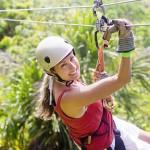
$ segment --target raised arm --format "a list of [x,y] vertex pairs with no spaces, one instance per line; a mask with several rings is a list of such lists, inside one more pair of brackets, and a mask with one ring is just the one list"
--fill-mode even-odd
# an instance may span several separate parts
[[78,107],[82,107],[92,103],[98,100],[106,97],[118,90],[130,81],[131,75],[131,70],[130,53],[134,48],[134,42],[133,35],[129,27],[127,27],[125,26],[129,24],[127,21],[123,20],[114,20],[114,23],[117,28],[118,28],[119,32],[119,43],[118,50],[116,50],[120,53],[121,57],[121,60],[118,71],[115,75],[99,81],[90,85],[84,87],[78,88],[73,89],[65,94],[62,99],[62,107],[67,107],[71,106]]

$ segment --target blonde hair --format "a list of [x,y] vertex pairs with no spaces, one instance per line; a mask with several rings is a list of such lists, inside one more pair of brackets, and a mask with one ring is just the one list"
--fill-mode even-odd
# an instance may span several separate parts
[[[54,78],[60,82],[64,82],[66,86],[70,87],[69,86],[74,82],[72,81],[65,81],[58,76],[59,75],[52,73],[54,72],[54,68],[51,68],[50,70],[50,75],[47,75],[49,74],[49,73],[45,73],[42,84],[40,88],[39,97],[37,102],[35,116],[44,120],[50,120],[52,115],[53,113],[54,115],[54,110],[55,100],[53,94],[54,93],[50,93],[50,91],[52,92],[49,85],[51,81],[50,76],[51,75],[56,77]],[[52,103],[51,105],[50,103],[50,97],[53,99],[51,99]],[[55,114],[58,119],[58,116],[56,112]]]
[[50,120],[51,117],[54,111],[54,107],[53,105],[49,105],[50,97],[50,93],[49,86],[50,76],[47,74],[45,74],[43,80],[42,84],[40,88],[40,92],[39,99],[37,103],[35,116],[44,120]]

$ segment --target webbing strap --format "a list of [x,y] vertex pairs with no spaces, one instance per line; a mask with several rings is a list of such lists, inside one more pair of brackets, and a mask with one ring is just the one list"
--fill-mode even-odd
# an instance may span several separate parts
[[102,45],[100,48],[99,46],[98,53],[98,58],[96,67],[96,71],[103,72],[104,70],[104,55],[103,51],[104,47]]
[[[121,137],[121,135],[117,134],[115,134],[115,150],[126,150],[124,143]],[[119,129],[118,131],[120,132]]]

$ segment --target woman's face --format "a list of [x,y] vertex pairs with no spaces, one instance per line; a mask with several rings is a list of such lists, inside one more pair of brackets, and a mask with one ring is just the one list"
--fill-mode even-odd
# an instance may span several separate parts
[[80,66],[78,60],[74,54],[73,53],[72,51],[71,53],[68,53],[70,54],[66,56],[62,61],[57,64],[54,68],[55,73],[61,77],[61,79],[66,80],[64,81],[78,80],[80,77]]

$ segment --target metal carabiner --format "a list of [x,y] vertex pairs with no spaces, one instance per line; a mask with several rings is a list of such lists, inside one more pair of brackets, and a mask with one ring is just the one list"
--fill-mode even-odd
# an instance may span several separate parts
[[[108,19],[104,16],[103,16],[99,19],[97,19],[96,24],[95,39],[95,43],[97,48],[99,48],[98,41],[98,37],[97,36],[98,32],[103,32],[103,40],[105,40],[109,41],[110,37],[109,35],[108,37],[108,29],[110,24]],[[104,47],[108,47],[108,45],[106,44],[104,44]]]
[[[97,17],[96,24],[95,39],[95,43],[97,48],[99,48],[98,42],[98,38],[97,36],[98,32],[103,32],[103,38],[104,42],[102,43],[107,43],[102,46],[107,47],[108,47],[108,41],[110,40],[111,36],[111,34],[108,29],[109,29],[109,26],[112,25],[112,21],[111,23],[108,18],[105,17],[105,11],[102,0],[94,0],[93,12],[94,16],[95,16]],[[102,15],[101,17],[98,17],[97,12],[97,9],[99,8],[101,9],[103,14]]]
[[98,17],[97,16],[97,10],[99,7],[102,11],[103,15],[105,15],[105,11],[102,0],[94,0],[93,11],[94,16]]
[[108,17],[107,19],[106,17],[102,15],[100,19],[97,19],[96,24],[96,30],[102,32],[106,32],[106,31],[108,27],[109,23]]
[[[104,32],[105,33],[107,31],[108,27],[109,21],[105,16],[105,11],[102,0],[94,0],[93,12],[94,16],[96,16],[97,17],[96,24],[95,39],[95,43],[97,48],[99,48],[97,35],[99,31],[100,32]],[[100,19],[97,14],[97,10],[99,7],[102,11],[102,15]]]

